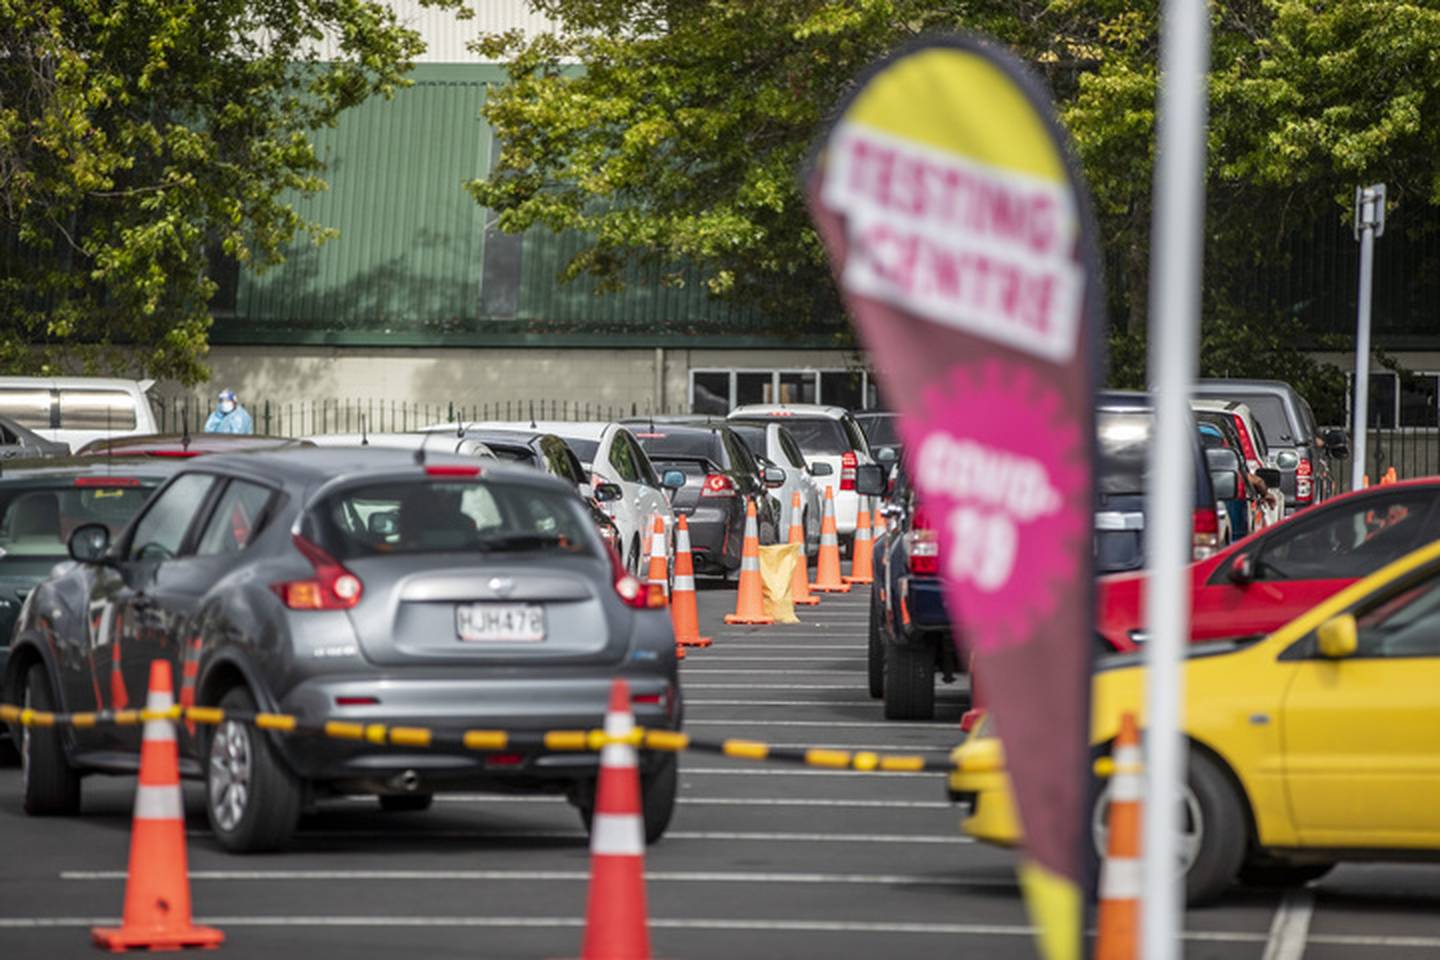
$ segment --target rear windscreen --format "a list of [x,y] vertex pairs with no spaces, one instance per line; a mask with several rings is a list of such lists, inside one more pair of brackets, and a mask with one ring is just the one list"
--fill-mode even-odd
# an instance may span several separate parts
[[68,555],[67,543],[70,535],[78,526],[102,522],[108,527],[113,540],[138,512],[157,485],[102,487],[76,487],[73,480],[67,479],[50,488],[24,487],[0,488],[0,556],[65,559]]
[[1145,490],[1150,440],[1153,426],[1153,417],[1148,413],[1140,412],[1100,410],[1097,414],[1098,451],[1097,482],[1102,493],[1137,493]]
[[594,555],[590,525],[577,498],[548,490],[514,484],[479,481],[437,482],[416,479],[351,487],[331,495],[312,511],[311,517],[324,548],[339,559],[374,556],[442,552],[510,553],[559,551],[571,554]]
[[583,465],[593,466],[599,447],[599,441],[565,437],[565,441]]
[[732,424],[731,427],[735,434],[739,436],[753,454],[757,456],[767,456],[766,428],[743,424]]
[[719,438],[715,433],[667,433],[660,430],[636,432],[636,437],[652,462],[675,458],[703,458],[717,461],[721,458]]
[[1270,395],[1260,396],[1236,396],[1231,399],[1243,402],[1248,405],[1254,418],[1260,425],[1266,438],[1272,443],[1283,445],[1292,445],[1298,442],[1290,425],[1280,398]]
[[856,417],[857,421],[869,442],[873,446],[890,446],[902,444],[898,429],[898,417]]
[[825,456],[839,455],[852,450],[851,444],[843,427],[838,421],[826,418],[783,417],[778,419],[791,433],[805,454]]

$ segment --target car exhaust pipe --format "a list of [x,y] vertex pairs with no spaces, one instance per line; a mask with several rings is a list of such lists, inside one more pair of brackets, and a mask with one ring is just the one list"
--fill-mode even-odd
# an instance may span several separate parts
[[408,769],[390,779],[390,787],[402,790],[408,793],[416,792],[420,784],[420,777],[414,769]]

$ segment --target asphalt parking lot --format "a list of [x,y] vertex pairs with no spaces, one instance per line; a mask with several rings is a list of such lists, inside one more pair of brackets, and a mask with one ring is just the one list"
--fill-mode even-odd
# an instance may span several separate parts
[[[1010,855],[963,839],[938,776],[874,775],[769,765],[692,754],[682,762],[681,804],[670,833],[647,854],[649,908],[656,956],[673,958],[944,957],[1029,957],[1035,954]],[[306,820],[288,852],[239,858],[219,851],[205,828],[200,787],[186,785],[194,908],[198,919],[224,928],[230,955],[276,958],[309,956],[318,948],[346,957],[553,958],[579,954],[589,851],[575,811],[560,800],[467,795],[446,796],[425,814],[382,814],[371,800],[330,802]],[[691,653],[683,667],[689,732],[701,737],[739,736],[779,744],[943,753],[957,741],[965,688],[942,687],[935,723],[886,723],[864,689],[865,592],[829,597],[797,626],[724,628],[720,617],[733,606],[733,590],[712,582],[701,587],[700,620],[716,645]],[[1333,960],[1440,956],[1440,868],[1424,866],[1343,867],[1309,891],[1289,895],[1238,890],[1218,906],[1188,914],[1187,957]],[[133,782],[118,778],[88,780],[82,818],[33,820],[20,813],[18,770],[0,769],[0,959],[90,955],[88,926],[117,919],[122,904]]]

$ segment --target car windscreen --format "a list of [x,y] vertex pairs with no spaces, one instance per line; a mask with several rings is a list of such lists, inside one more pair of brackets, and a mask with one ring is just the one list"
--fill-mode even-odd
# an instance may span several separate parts
[[594,465],[599,446],[599,441],[579,438],[565,437],[564,440],[584,465]]
[[530,447],[523,445],[510,445],[500,444],[493,441],[483,441],[498,460],[526,465],[534,467],[538,465],[538,459],[535,452]]
[[898,428],[899,417],[883,416],[885,417],[856,417],[858,422],[871,446],[894,446],[902,443]]
[[589,523],[577,498],[537,486],[485,481],[436,481],[417,479],[356,485],[334,492],[313,508],[309,519],[326,550],[339,559],[446,552],[478,553],[559,552],[572,555],[595,555]]
[[[1149,453],[1151,448],[1154,420],[1152,412],[1141,410],[1101,410],[1096,413],[1098,459],[1096,469],[1098,489],[1103,494],[1143,494],[1148,488]],[[1197,496],[1202,495],[1209,483],[1202,484],[1202,472],[1196,457],[1197,443],[1191,445],[1191,465],[1192,481]]]
[[767,456],[767,449],[766,428],[747,424],[731,423],[731,428],[735,434],[739,436],[755,457]]
[[1272,395],[1234,396],[1234,400],[1242,401],[1248,405],[1254,418],[1260,425],[1268,442],[1287,446],[1301,442],[1295,437],[1281,399]]
[[[79,525],[105,523],[114,539],[139,511],[158,483],[129,481],[127,485],[78,485],[92,482],[90,478],[65,478],[50,486],[24,485],[0,486],[0,557],[65,559],[68,555],[67,540]],[[96,479],[95,483],[106,484],[105,479]]]
[[777,419],[789,430],[806,455],[830,456],[839,455],[852,450],[851,443],[842,425],[834,419],[812,417],[786,417]]
[[724,458],[718,435],[710,431],[673,433],[657,429],[638,431],[634,434],[650,459],[657,463],[671,458],[692,459],[703,458],[718,462]]

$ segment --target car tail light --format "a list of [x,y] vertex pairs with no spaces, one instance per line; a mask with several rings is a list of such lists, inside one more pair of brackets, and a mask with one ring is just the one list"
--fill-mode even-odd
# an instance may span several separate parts
[[853,451],[848,451],[842,454],[839,489],[843,491],[853,491],[855,487],[856,475],[858,464],[858,455]]
[[193,451],[186,449],[154,449],[145,452],[150,457],[168,458],[187,459],[196,457],[200,455],[200,451]]
[[701,497],[717,497],[732,498],[738,493],[731,477],[725,474],[708,474],[702,486]]
[[494,753],[486,756],[485,763],[488,767],[514,767],[523,765],[525,759],[523,754],[517,753]]
[[337,706],[376,706],[380,704],[379,698],[372,696],[349,696],[341,695],[335,697],[335,702]]
[[318,546],[299,534],[294,534],[291,541],[313,566],[315,574],[314,578],[276,583],[271,586],[290,610],[338,610],[351,609],[357,605],[363,593],[363,583],[339,562]]
[[939,549],[938,534],[931,526],[927,515],[923,509],[916,509],[913,519],[911,531],[905,535],[904,544],[909,569],[911,573],[923,575],[939,575]]
[[1314,489],[1313,484],[1313,466],[1309,457],[1301,457],[1296,470],[1296,492],[1295,497],[1298,502],[1310,502],[1313,498]]
[[1192,558],[1197,561],[1205,559],[1214,554],[1219,546],[1219,519],[1217,510],[1212,507],[1201,507],[1194,509],[1192,516]]
[[633,609],[656,609],[665,607],[666,600],[662,586],[644,583],[626,570],[617,550],[611,549],[610,553],[614,588],[616,593],[625,605]]
[[427,476],[442,477],[477,477],[480,473],[480,467],[471,465],[428,465],[424,469]]
[[1232,418],[1236,426],[1241,445],[1243,455],[1247,461],[1258,461],[1258,456],[1244,420],[1240,415]]
[[632,702],[636,704],[658,705],[663,702],[663,694],[659,693],[651,694],[637,694],[632,697]]
[[74,478],[74,486],[80,488],[131,488],[140,486],[139,479],[131,477],[89,476],[83,476]]

